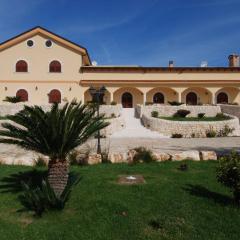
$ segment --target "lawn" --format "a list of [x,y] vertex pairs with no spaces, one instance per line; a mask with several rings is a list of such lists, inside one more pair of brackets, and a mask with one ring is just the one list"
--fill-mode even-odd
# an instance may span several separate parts
[[[217,183],[215,174],[216,162],[189,162],[189,170],[185,172],[178,170],[179,162],[161,163],[141,164],[130,166],[123,164],[105,164],[82,167],[72,167],[71,171],[78,172],[83,178],[74,189],[70,199],[62,212],[50,212],[43,214],[42,218],[36,218],[30,212],[19,211],[21,206],[17,199],[18,193],[12,191],[5,193],[8,188],[1,188],[0,199],[0,240],[22,239],[33,240],[66,240],[80,239],[89,240],[118,240],[179,239],[202,239],[213,240],[240,239],[240,209],[232,203],[232,196],[228,189]],[[146,184],[131,186],[123,186],[116,183],[117,176],[123,174],[142,174],[146,180]],[[0,165],[0,172],[1,179],[20,172],[32,171],[31,167],[11,166]]]

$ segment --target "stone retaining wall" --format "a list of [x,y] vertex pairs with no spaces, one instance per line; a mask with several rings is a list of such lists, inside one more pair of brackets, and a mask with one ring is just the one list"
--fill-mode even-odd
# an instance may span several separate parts
[[140,117],[144,114],[150,116],[152,111],[156,111],[159,112],[159,116],[171,116],[179,110],[182,109],[189,110],[191,113],[187,116],[191,117],[195,117],[199,114],[197,113],[205,113],[205,116],[211,117],[216,116],[217,113],[221,112],[221,110],[220,106],[202,105],[204,106],[189,106],[184,104],[184,105],[179,106],[161,105],[156,104],[154,105],[147,106],[137,105],[136,108],[136,114],[139,118]]
[[[16,113],[23,109],[24,105],[29,105],[31,104],[23,103],[17,103],[15,104],[11,103],[8,103],[0,105],[0,116],[11,115]],[[105,115],[105,117],[111,117],[112,113],[113,114],[117,117],[121,116],[122,107],[119,103],[118,105],[101,105],[100,108],[100,113],[104,113]],[[50,103],[49,105],[41,105],[41,107],[45,110],[49,110],[51,107]],[[63,104],[59,105],[61,106],[65,105]]]
[[218,132],[221,130],[223,130],[225,126],[227,126],[234,129],[233,134],[232,132],[231,136],[240,136],[239,121],[237,117],[231,116],[234,118],[229,120],[209,122],[205,121],[200,122],[192,121],[174,121],[157,118],[154,118],[143,113],[142,117],[142,121],[145,127],[149,128],[151,130],[156,131],[167,136],[171,136],[171,135],[176,133],[181,134],[185,137],[192,137],[193,133],[195,137],[206,137],[206,131],[211,130]]
[[105,117],[113,117],[110,115],[114,114],[116,117],[120,117],[122,114],[122,105],[120,104],[116,105],[101,105],[100,108],[100,115],[101,113],[105,114]]

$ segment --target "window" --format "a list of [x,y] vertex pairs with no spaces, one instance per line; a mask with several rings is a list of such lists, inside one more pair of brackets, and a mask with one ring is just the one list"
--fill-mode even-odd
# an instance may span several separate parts
[[59,90],[55,89],[54,89],[50,91],[49,96],[49,103],[61,103],[61,94]]
[[45,43],[46,47],[48,47],[48,48],[52,46],[52,41],[51,40],[47,40]]
[[16,96],[21,98],[19,99],[23,102],[28,101],[28,93],[25,89],[21,89],[17,91]]
[[198,100],[197,97],[196,93],[192,92],[189,92],[186,96],[186,104],[189,105],[197,105]]
[[227,104],[229,100],[228,99],[228,95],[224,92],[220,92],[217,96],[217,103],[220,104]]
[[153,99],[153,103],[160,104],[164,104],[164,95],[160,92],[158,92],[154,94]]
[[28,40],[27,42],[27,46],[30,47],[32,47],[34,44],[33,40]]
[[28,66],[27,62],[23,60],[19,60],[16,64],[16,72],[28,72]]
[[61,63],[58,61],[55,60],[51,62],[49,66],[49,72],[56,72],[54,73],[58,72],[61,72]]

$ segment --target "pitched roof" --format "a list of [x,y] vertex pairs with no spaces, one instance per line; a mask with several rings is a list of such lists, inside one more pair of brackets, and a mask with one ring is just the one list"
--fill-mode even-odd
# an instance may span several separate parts
[[67,39],[48,30],[42,27],[38,26],[37,26],[12,38],[0,43],[0,52],[27,39],[32,37],[38,34],[42,35],[59,43],[79,53],[83,56],[83,61],[84,65],[91,65],[91,62],[87,49]]

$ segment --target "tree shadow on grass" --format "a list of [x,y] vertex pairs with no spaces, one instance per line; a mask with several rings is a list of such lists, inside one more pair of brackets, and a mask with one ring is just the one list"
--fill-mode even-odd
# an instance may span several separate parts
[[204,187],[200,185],[187,184],[185,185],[187,186],[182,189],[193,195],[199,197],[206,198],[210,200],[212,200],[217,203],[225,206],[230,205],[235,205],[234,199],[230,197],[223,194],[211,191]]
[[[23,191],[22,185],[22,181],[23,182],[27,184],[33,189],[39,187],[41,188],[43,180],[47,179],[47,170],[33,169],[33,170],[22,172],[15,173],[1,179],[0,180],[0,192],[3,193],[7,193],[9,192],[14,193],[18,193],[22,191]],[[70,184],[70,185],[78,179],[79,179],[79,181],[83,178],[79,177],[79,174],[74,172],[70,172],[69,175],[68,184]]]

